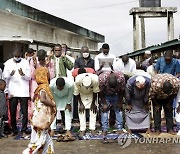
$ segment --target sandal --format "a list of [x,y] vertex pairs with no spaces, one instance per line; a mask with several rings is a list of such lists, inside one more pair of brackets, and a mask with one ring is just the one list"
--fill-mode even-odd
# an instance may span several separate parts
[[72,141],[76,140],[76,138],[72,136],[66,135],[65,134],[63,141],[63,142]]
[[56,141],[59,142],[63,141],[64,140],[64,136],[62,135],[58,136],[58,137]]

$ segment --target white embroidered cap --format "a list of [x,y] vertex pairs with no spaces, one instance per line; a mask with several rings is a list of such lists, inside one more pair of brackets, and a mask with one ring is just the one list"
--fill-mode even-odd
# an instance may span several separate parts
[[91,78],[89,76],[85,76],[82,81],[82,82],[85,87],[89,87],[91,84]]
[[140,88],[144,87],[144,86],[146,79],[142,76],[137,76],[136,79],[136,86]]
[[151,51],[147,50],[146,52],[145,50],[145,54],[151,54]]

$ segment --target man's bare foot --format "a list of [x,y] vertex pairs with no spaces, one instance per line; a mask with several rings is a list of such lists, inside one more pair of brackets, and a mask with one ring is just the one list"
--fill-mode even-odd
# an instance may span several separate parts
[[102,134],[104,136],[106,136],[107,135],[107,131],[103,131]]
[[132,134],[132,131],[129,129],[126,131],[130,134]]
[[83,137],[85,135],[85,131],[81,131],[79,135],[81,137]]
[[146,135],[149,137],[151,135],[151,131],[149,127],[146,131]]
[[173,135],[176,135],[176,132],[172,131],[174,130],[170,130],[166,133]]
[[93,136],[96,135],[96,131],[95,130],[91,130],[91,133]]
[[119,130],[115,133],[119,134],[119,135],[124,133],[123,130]]
[[160,135],[161,131],[160,133],[160,130],[157,130],[153,133],[157,136]]

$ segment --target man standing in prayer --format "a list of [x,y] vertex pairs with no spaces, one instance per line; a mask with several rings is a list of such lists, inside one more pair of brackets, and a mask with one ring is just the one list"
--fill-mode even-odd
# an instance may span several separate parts
[[116,60],[114,67],[115,72],[116,71],[119,71],[125,74],[126,80],[130,77],[133,76],[136,71],[136,62],[132,59],[128,57],[130,56],[126,55],[123,55],[122,58]]
[[94,69],[94,61],[91,57],[89,52],[89,48],[87,46],[83,46],[81,49],[81,54],[82,56],[75,60],[74,69],[79,68],[90,68]]
[[99,72],[107,70],[113,70],[114,63],[116,58],[115,55],[114,55],[110,53],[109,54],[110,49],[109,45],[106,43],[102,45],[102,53],[98,54],[95,58],[95,71],[99,71]]
[[55,75],[56,78],[61,77],[59,76],[67,77],[67,69],[70,70],[72,70],[73,66],[73,64],[71,60],[67,57],[65,56],[65,52],[62,51],[62,46],[59,44],[58,44],[54,46],[54,54],[51,58],[50,56],[50,61],[52,57],[52,59],[54,63]]
[[142,66],[145,71],[146,71],[148,66],[150,66],[149,61],[151,59],[152,55],[151,56],[151,51],[147,50],[146,52],[145,50],[144,56],[145,60],[142,62]]
[[14,57],[5,62],[5,66],[3,74],[6,81],[7,81],[8,93],[9,97],[10,97],[9,101],[10,111],[11,123],[13,134],[14,135],[18,134],[18,131],[16,123],[16,116],[18,101],[20,102],[21,110],[23,116],[22,121],[22,126],[21,131],[22,133],[26,132],[27,128],[28,118],[28,100],[30,96],[29,91],[29,81],[31,77],[30,76],[30,69],[28,61],[22,58],[21,59],[22,54],[21,50],[18,48],[16,48],[13,53],[13,55]]
[[177,59],[173,58],[172,55],[173,57],[173,52],[170,50],[169,50],[165,52],[164,56],[159,58],[156,63],[155,68],[156,75],[158,73],[162,74],[163,73],[168,73],[178,77],[180,76],[180,65]]

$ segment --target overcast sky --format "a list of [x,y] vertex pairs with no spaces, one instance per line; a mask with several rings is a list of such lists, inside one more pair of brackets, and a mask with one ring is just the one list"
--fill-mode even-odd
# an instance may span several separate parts
[[[23,3],[56,16],[64,19],[74,23],[101,34],[105,36],[105,40],[110,46],[111,52],[117,56],[125,53],[133,51],[133,31],[132,16],[129,15],[129,10],[133,7],[139,7],[139,0],[17,0]],[[159,43],[167,41],[167,18],[153,18],[145,19],[146,29],[146,45],[148,46]],[[180,10],[174,14],[175,28],[175,38],[178,38],[180,33]],[[180,0],[162,0],[162,7],[176,7],[180,8]],[[62,41],[58,43],[63,43]]]

